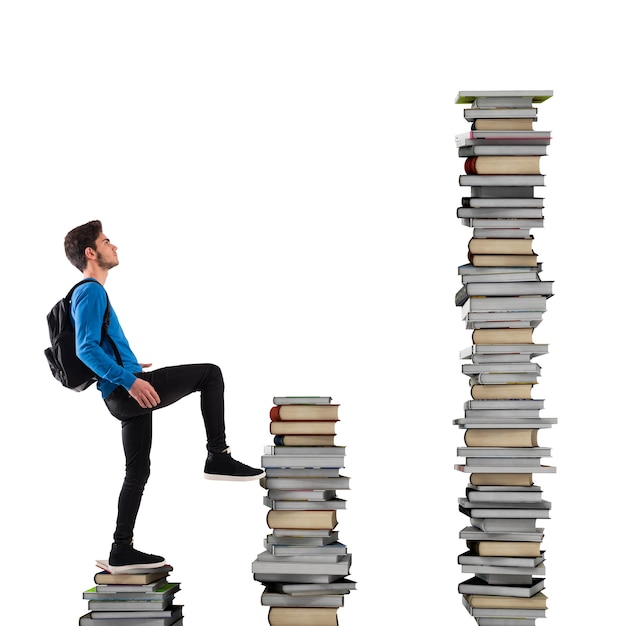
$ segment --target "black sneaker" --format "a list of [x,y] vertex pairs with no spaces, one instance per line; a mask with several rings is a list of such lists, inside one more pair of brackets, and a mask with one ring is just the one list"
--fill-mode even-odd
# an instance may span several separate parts
[[133,548],[132,544],[119,544],[113,543],[111,549],[109,559],[109,565],[118,572],[121,572],[133,569],[143,569],[160,567],[167,564],[165,559],[161,556],[144,553]]
[[247,481],[259,479],[266,475],[263,469],[253,468],[232,458],[229,451],[219,453],[209,453],[204,470],[205,479],[214,480],[241,481]]

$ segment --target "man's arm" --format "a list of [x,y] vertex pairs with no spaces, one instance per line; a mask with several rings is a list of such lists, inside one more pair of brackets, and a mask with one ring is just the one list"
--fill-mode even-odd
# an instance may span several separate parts
[[95,282],[87,283],[76,291],[72,298],[72,312],[75,328],[77,356],[99,377],[129,390],[137,378],[125,369],[111,356],[105,351],[101,345],[102,324],[107,304],[107,296],[102,286]]
[[75,327],[77,356],[99,377],[126,389],[142,408],[155,407],[160,401],[158,394],[149,382],[137,377],[126,369],[104,350],[101,344],[102,324],[107,305],[107,296],[101,285],[88,283],[72,297],[72,311]]

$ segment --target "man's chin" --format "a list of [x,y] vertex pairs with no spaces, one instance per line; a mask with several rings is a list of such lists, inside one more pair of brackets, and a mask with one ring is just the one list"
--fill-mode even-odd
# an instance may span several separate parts
[[119,261],[114,261],[116,262],[100,263],[99,266],[100,268],[105,270],[109,270],[115,267],[119,264]]

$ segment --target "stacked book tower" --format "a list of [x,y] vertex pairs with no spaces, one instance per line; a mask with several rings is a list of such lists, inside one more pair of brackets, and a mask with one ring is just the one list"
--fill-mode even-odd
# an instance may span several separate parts
[[457,558],[463,572],[472,575],[458,585],[463,604],[480,626],[534,626],[536,618],[546,617],[544,529],[537,526],[549,517],[551,503],[543,498],[542,488],[535,482],[536,475],[556,471],[541,459],[551,456],[551,449],[539,445],[541,431],[556,423],[555,418],[539,417],[545,401],[534,397],[541,370],[535,358],[547,353],[547,344],[534,342],[533,332],[541,322],[554,282],[541,279],[542,267],[535,249],[533,230],[544,227],[544,198],[534,190],[545,184],[539,161],[546,154],[552,133],[534,129],[539,104],[552,96],[552,91],[459,91],[455,103],[465,105],[464,116],[472,129],[456,136],[457,155],[464,159],[464,173],[458,177],[464,192],[457,214],[463,225],[473,229],[468,246],[468,262],[457,269],[463,284],[454,298],[467,328],[472,331],[472,345],[461,351],[462,371],[469,379],[471,398],[464,403],[464,416],[453,423],[464,430],[464,446],[457,449],[457,456],[466,459],[454,467],[470,476],[464,497],[459,498],[459,508],[469,523],[459,532],[468,549]]
[[253,578],[264,585],[261,604],[269,607],[268,619],[271,626],[293,626],[297,625],[336,626],[338,609],[344,605],[345,595],[355,588],[355,582],[347,578],[350,572],[351,556],[345,544],[339,542],[337,511],[345,508],[347,500],[337,497],[337,491],[349,489],[349,477],[341,474],[345,459],[345,446],[335,445],[338,405],[332,403],[331,397],[275,397],[270,412],[269,431],[274,436],[273,445],[266,446],[261,461],[266,473],[260,484],[265,490],[264,503],[269,509],[266,522],[271,531],[264,541],[264,549],[252,563]]
[[174,604],[175,595],[180,589],[180,583],[168,581],[168,576],[172,570],[170,564],[152,568],[133,569],[128,567],[115,568],[109,566],[107,561],[97,561],[98,570],[94,577],[95,586],[83,592],[83,599],[87,599],[89,612],[79,618],[79,626],[183,626],[182,605]]

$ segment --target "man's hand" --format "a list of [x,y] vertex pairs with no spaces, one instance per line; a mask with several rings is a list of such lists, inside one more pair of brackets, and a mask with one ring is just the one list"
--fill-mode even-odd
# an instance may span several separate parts
[[129,395],[143,408],[152,408],[157,406],[160,402],[160,398],[152,385],[147,381],[137,377],[135,381],[129,390]]

